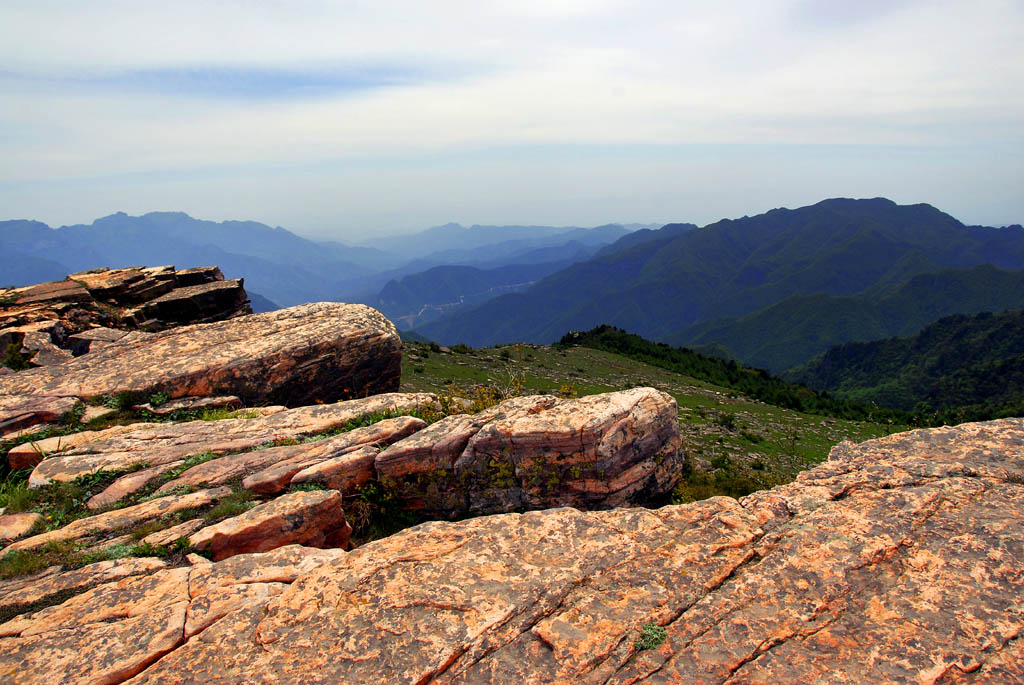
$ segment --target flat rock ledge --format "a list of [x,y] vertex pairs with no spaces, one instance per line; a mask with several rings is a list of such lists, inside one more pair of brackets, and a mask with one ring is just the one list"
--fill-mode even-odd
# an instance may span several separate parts
[[124,393],[166,393],[171,399],[187,396],[235,395],[247,404],[272,403],[295,406],[360,397],[397,390],[400,382],[401,341],[393,324],[377,311],[363,305],[336,303],[313,303],[263,314],[243,316],[224,321],[180,327],[145,336],[133,336],[62,363],[0,377],[0,408],[11,403],[10,411],[0,412],[0,425],[27,413],[24,401],[4,401],[4,396],[86,398]]
[[[1023,682],[1024,670],[1024,420],[1005,420],[906,433],[834,449],[830,461],[801,475],[796,482],[735,500],[722,497],[654,510],[635,508],[585,513],[567,508],[424,524],[346,553],[292,547],[179,569],[168,569],[96,587],[57,606],[14,619],[0,627],[0,674],[17,682],[120,682],[135,676],[132,683],[369,682],[608,682]],[[640,630],[651,623],[664,628],[665,640],[642,647]]]

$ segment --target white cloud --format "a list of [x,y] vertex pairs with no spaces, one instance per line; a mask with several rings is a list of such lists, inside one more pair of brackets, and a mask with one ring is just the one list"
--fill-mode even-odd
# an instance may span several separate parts
[[[401,164],[466,152],[529,146],[560,145],[802,144],[959,146],[1024,143],[1024,52],[1024,6],[1011,1],[864,2],[852,13],[846,3],[740,0],[715,6],[703,2],[534,1],[526,2],[57,2],[7,3],[0,12],[0,182],[45,183],[73,206],[75,180],[101,184],[111,204],[129,196],[153,198],[157,185],[143,195],[146,174],[215,174],[217,184],[247,168],[301,170],[326,165],[371,169],[373,177],[399,179]],[[380,87],[280,88],[282,78],[331,82],[338,74],[384,69],[410,76]],[[340,223],[346,212],[369,216],[395,191],[383,180],[336,211]],[[636,218],[643,218],[645,196],[611,171],[590,178],[616,196],[636,195]],[[245,92],[201,84],[190,90],[188,80],[234,73],[247,80]],[[417,201],[461,206],[461,185],[454,180]],[[3,214],[48,216],[45,211],[10,194],[0,194]],[[516,190],[542,213],[563,213],[540,187]],[[378,167],[394,164],[389,176]]]

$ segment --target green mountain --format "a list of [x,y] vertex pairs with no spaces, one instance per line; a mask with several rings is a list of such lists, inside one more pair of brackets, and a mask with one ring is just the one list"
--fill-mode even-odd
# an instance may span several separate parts
[[669,343],[702,348],[718,344],[747,364],[777,372],[804,363],[831,347],[842,343],[911,335],[943,316],[1024,308],[1024,271],[1007,272],[987,264],[967,269],[950,269],[919,275],[900,285],[857,296],[838,296],[821,293],[794,296],[744,317],[705,321],[669,338]]
[[758,216],[718,222],[699,229],[682,231],[670,224],[638,244],[626,237],[587,261],[550,275],[523,293],[502,296],[473,309],[457,312],[418,330],[427,337],[445,343],[465,342],[477,346],[507,341],[551,342],[567,329],[588,329],[603,322],[631,330],[649,338],[667,340],[697,323],[715,318],[741,317],[793,296],[820,293],[835,296],[851,296],[895,288],[917,275],[948,269],[962,269],[988,263],[1005,270],[1024,270],[1024,229],[1018,226],[1001,229],[967,226],[927,204],[901,206],[885,199],[860,200],[833,199],[795,210],[777,209]]
[[1024,414],[1024,310],[997,314],[955,315],[939,320],[912,337],[887,339],[864,343],[848,343],[832,348],[807,364],[787,372],[784,377],[841,398],[903,409],[934,412],[945,421],[979,420]]

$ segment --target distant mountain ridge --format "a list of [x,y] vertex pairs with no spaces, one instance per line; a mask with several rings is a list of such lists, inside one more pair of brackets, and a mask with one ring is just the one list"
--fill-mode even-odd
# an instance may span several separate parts
[[672,224],[639,239],[630,234],[592,258],[546,277],[523,293],[507,295],[424,326],[416,332],[440,342],[482,346],[511,341],[552,342],[568,330],[584,330],[605,322],[656,340],[669,340],[698,323],[721,317],[742,317],[791,297],[821,293],[833,296],[851,296],[897,289],[915,276],[947,269],[965,269],[987,263],[1006,271],[1024,270],[1024,230],[1019,225],[1000,229],[968,226],[927,204],[901,206],[882,198],[863,200],[840,198],[797,209],[778,209],[753,217],[722,221],[694,230]]

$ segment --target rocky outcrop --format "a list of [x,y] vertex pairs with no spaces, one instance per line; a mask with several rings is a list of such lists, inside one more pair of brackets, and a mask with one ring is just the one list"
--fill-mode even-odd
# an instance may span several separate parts
[[[128,337],[65,363],[0,377],[0,402],[7,396],[62,397],[84,398],[125,393],[145,395],[161,391],[172,399],[186,396],[235,395],[248,404],[275,403],[293,406],[396,391],[400,380],[401,343],[395,327],[377,311],[365,306],[336,303],[316,303],[213,323],[179,327],[151,335]],[[5,410],[0,416],[0,425],[15,414]]]
[[551,396],[530,396],[511,399],[479,414],[450,416],[386,449],[374,458],[378,479],[393,485],[405,500],[436,516],[449,517],[561,506],[601,508],[649,502],[667,494],[677,482],[682,468],[681,438],[678,425],[676,400],[666,393],[650,388],[635,389],[586,397],[576,400],[560,400]]
[[[1024,421],[1012,419],[907,433],[835,449],[829,462],[801,475],[796,482],[736,500],[720,498],[654,510],[634,508],[586,513],[567,508],[421,525],[346,553],[287,548],[101,585],[62,604],[0,625],[0,672],[27,682],[120,681],[138,673],[134,683],[235,682],[820,682],[1019,682],[1024,680]],[[281,573],[284,552],[316,555],[302,572]]]
[[155,467],[200,454],[219,454],[248,451],[275,441],[295,439],[343,427],[348,423],[381,412],[403,412],[437,403],[436,395],[425,393],[390,393],[366,398],[265,413],[254,412],[251,417],[233,418],[214,421],[191,421],[173,424],[133,424],[128,431],[116,427],[102,431],[76,434],[75,446],[45,459],[36,466],[29,479],[30,487],[40,487],[52,481],[70,481],[80,476],[102,470],[117,471],[142,463]]

